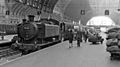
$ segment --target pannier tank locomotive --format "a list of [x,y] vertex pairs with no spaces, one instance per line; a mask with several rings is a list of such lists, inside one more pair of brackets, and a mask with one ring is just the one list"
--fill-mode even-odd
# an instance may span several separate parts
[[[32,51],[38,49],[42,48],[40,47],[46,44],[47,43],[54,42],[58,42],[60,41],[60,37],[58,36],[60,36],[59,31],[60,33],[59,26],[60,25],[51,24],[47,24],[41,21],[40,22],[36,22],[34,21],[34,17],[33,15],[29,15],[28,17],[28,21],[22,20],[24,21],[20,24],[19,24],[17,28],[18,28],[18,36],[17,36],[12,39],[13,41],[16,40],[16,42],[10,46],[14,49],[18,49],[24,52]],[[47,22],[49,22],[48,20]]]

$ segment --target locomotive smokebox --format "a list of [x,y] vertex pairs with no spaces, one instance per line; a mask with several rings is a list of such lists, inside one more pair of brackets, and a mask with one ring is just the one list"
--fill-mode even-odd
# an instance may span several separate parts
[[36,16],[33,15],[28,15],[28,20],[30,21],[34,21],[34,17]]

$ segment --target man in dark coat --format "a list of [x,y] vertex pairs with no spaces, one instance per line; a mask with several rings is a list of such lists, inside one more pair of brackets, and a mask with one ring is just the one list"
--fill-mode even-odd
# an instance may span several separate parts
[[80,46],[80,42],[82,42],[82,31],[80,30],[78,30],[76,35],[77,45],[79,48]]
[[72,29],[69,29],[68,35],[69,43],[70,44],[69,48],[73,47],[73,39],[74,35]]
[[85,30],[83,32],[83,37],[85,42],[87,42],[88,36],[88,32],[89,31]]

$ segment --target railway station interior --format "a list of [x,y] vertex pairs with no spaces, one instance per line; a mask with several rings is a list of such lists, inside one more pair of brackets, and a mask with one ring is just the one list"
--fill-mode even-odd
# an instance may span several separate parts
[[0,67],[120,67],[120,0],[0,0]]

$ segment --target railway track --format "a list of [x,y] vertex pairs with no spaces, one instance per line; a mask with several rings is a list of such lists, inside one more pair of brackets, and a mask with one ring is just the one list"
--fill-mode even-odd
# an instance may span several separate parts
[[[15,55],[20,55],[21,56],[24,55],[22,52],[19,51],[19,50],[14,50],[10,48],[9,44],[8,46],[0,47],[0,59],[2,59],[2,58],[8,58],[13,56],[13,59]],[[45,43],[45,45],[44,46],[41,46],[41,49],[39,50],[49,47],[59,42],[59,41],[56,41],[56,42],[49,42],[49,43]],[[34,50],[33,52],[35,52]],[[29,52],[32,53],[32,52]],[[4,43],[3,43],[4,44]],[[26,54],[25,54],[26,55]],[[8,60],[8,59],[7,60]]]
[[[4,42],[2,47],[0,47],[0,66],[13,61],[16,59],[17,59],[25,55],[28,55],[29,54],[43,49],[54,45],[61,42],[60,40],[58,41],[52,42],[44,43],[42,47],[41,45],[41,48],[39,50],[33,51],[29,53],[25,54],[21,51],[21,52],[18,50],[13,50],[10,45],[12,44],[10,43],[5,44],[7,43],[5,43]],[[3,45],[6,44],[5,46]],[[7,45],[7,46],[6,47],[6,45]]]
[[0,47],[0,61],[1,63],[4,58],[4,61],[7,60],[5,61],[9,60],[14,59],[21,56],[23,54],[19,51],[16,51],[11,49],[11,48],[7,46],[8,47]]

